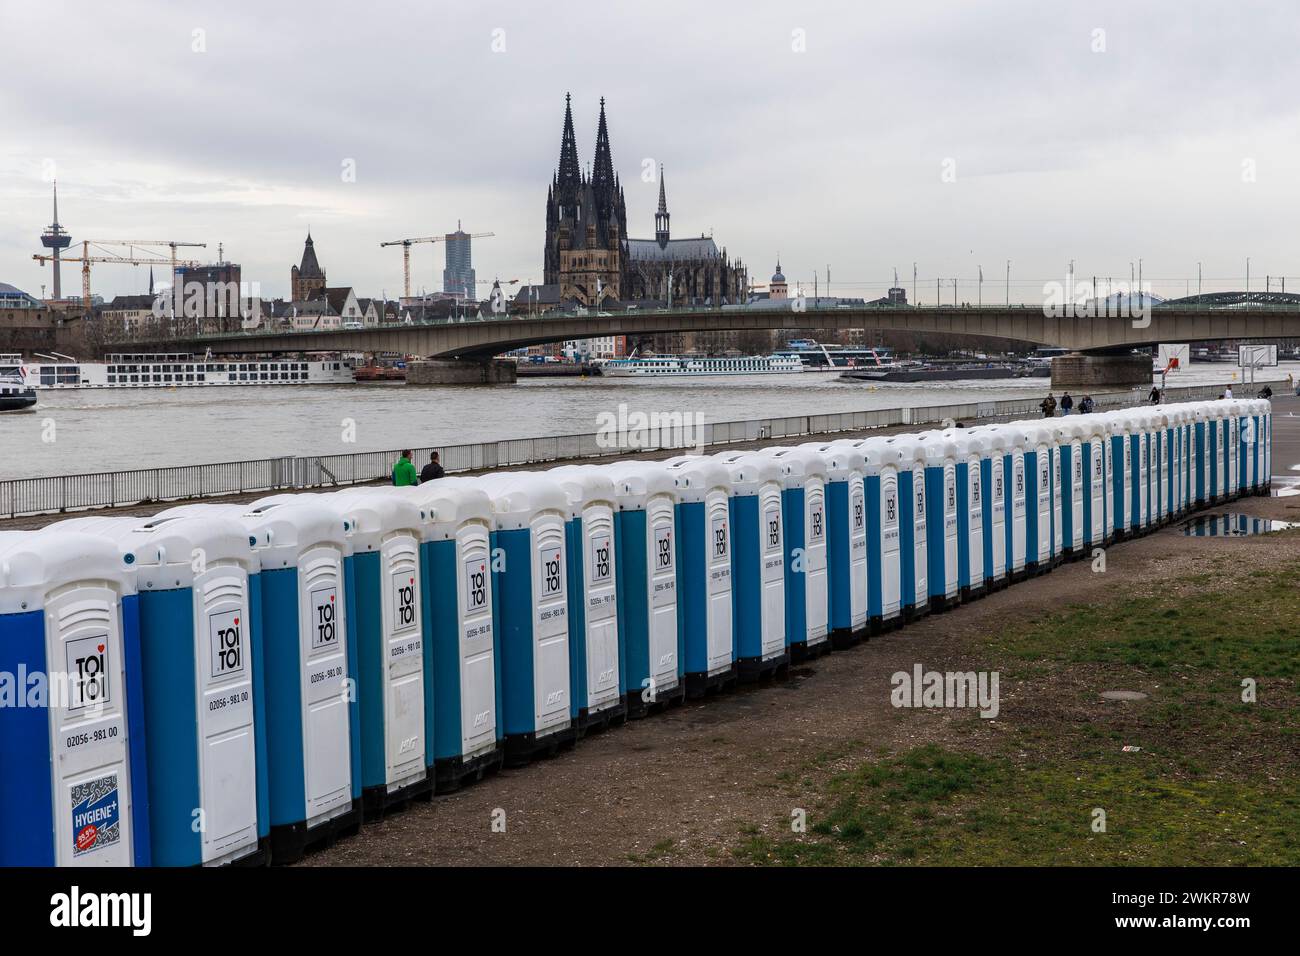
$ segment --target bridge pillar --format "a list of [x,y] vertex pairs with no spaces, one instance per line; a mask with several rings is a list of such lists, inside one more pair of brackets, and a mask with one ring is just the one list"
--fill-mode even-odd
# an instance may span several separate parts
[[1108,387],[1150,386],[1153,379],[1151,357],[1145,354],[1101,355],[1071,353],[1052,358],[1051,381],[1054,390],[1067,389],[1093,389],[1102,390]]
[[493,359],[481,361],[475,360],[453,360],[430,359],[408,362],[406,385],[454,385],[511,384],[516,381],[516,365],[513,361]]

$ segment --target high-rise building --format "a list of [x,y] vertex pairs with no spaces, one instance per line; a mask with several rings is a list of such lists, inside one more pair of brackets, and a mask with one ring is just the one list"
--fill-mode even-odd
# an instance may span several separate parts
[[477,300],[475,271],[472,267],[471,236],[461,228],[459,220],[457,231],[445,235],[445,267],[443,271],[443,292],[471,301]]

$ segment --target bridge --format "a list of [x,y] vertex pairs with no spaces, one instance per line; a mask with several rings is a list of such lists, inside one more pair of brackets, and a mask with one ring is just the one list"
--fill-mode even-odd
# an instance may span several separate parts
[[580,311],[528,316],[493,316],[383,325],[364,329],[293,331],[273,329],[218,333],[131,343],[133,348],[202,351],[225,355],[339,351],[393,352],[455,363],[488,364],[493,356],[528,345],[609,336],[644,337],[659,333],[750,330],[857,330],[938,333],[1021,341],[1066,348],[1082,354],[1082,366],[1128,377],[1127,382],[1105,378],[1075,382],[1062,380],[1069,385],[1131,384],[1150,380],[1149,359],[1138,362],[1129,353],[1131,349],[1166,342],[1186,343],[1230,339],[1300,338],[1300,295],[1223,293],[1163,303],[1129,316],[1113,304],[1097,306],[1111,314],[1092,314],[1084,307],[1050,309],[1033,305],[800,307],[796,298],[780,306],[637,308],[612,313]]

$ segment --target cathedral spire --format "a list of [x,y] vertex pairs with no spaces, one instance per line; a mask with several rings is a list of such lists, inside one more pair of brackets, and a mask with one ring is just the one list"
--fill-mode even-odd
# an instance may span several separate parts
[[601,97],[595,157],[592,176],[592,185],[599,193],[603,191],[612,192],[615,178],[609,141],[605,111],[605,99]]
[[669,224],[670,218],[667,208],[663,167],[661,163],[659,174],[659,196],[658,209],[655,216],[655,230],[656,240],[661,248],[666,247],[670,236]]
[[566,105],[557,180],[557,186],[562,189],[576,188],[581,183],[581,171],[578,158],[571,108],[571,94],[566,93]]

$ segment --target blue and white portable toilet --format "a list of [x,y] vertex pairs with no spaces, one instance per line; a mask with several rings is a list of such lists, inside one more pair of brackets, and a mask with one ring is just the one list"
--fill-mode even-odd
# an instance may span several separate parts
[[957,577],[962,601],[984,596],[986,592],[986,578],[990,576],[986,569],[986,517],[990,517],[983,466],[991,447],[986,436],[974,435],[968,430],[954,429],[943,432],[953,443],[956,479],[958,556]]
[[782,502],[781,467],[767,455],[751,454],[723,464],[728,470],[731,484],[730,511],[733,546],[731,550],[734,642],[737,674],[743,678],[770,675],[790,661],[785,634],[785,537]]
[[1162,419],[1163,444],[1161,462],[1161,476],[1163,508],[1165,521],[1170,521],[1176,518],[1178,497],[1176,461],[1177,450],[1178,408],[1173,405],[1160,406],[1157,410]]
[[620,686],[628,717],[642,717],[655,705],[666,706],[684,699],[685,688],[679,614],[677,508],[677,488],[671,473],[659,462],[621,461],[602,466],[613,482],[617,504],[615,541],[621,666]]
[[685,658],[684,671],[687,697],[697,697],[735,681],[731,555],[733,544],[729,503],[731,479],[727,468],[715,459],[699,456],[679,456],[664,463],[674,478],[678,496],[677,515],[679,606],[678,618]]
[[437,792],[448,792],[499,767],[503,759],[499,741],[499,660],[492,614],[493,583],[491,561],[492,504],[488,495],[469,478],[445,478],[415,486],[375,489],[375,493],[402,494],[425,510],[420,561],[421,618],[425,648],[425,736],[433,742],[434,787]]
[[135,517],[84,517],[57,523],[46,531],[81,531],[111,540],[135,579],[139,613],[144,712],[148,733],[150,828],[153,866],[183,866],[268,863],[270,818],[266,741],[263,643],[258,616],[261,610],[260,567],[248,533],[235,518],[214,515],[148,519]]
[[[832,622],[829,585],[827,508],[825,499],[826,465],[822,454],[810,448],[768,447],[758,452],[775,460],[780,470],[782,508],[786,644],[793,660],[801,660],[829,651]],[[866,627],[866,607],[862,600],[859,619],[853,620],[851,606],[842,607],[840,626],[860,635]],[[860,594],[865,598],[866,574],[862,568]],[[865,511],[861,517],[865,527]]]
[[904,506],[900,497],[899,467],[900,459],[899,449],[886,438],[876,437],[859,443],[864,471],[867,557],[866,562],[867,584],[866,600],[869,632],[876,633],[901,625],[903,620],[902,525]]
[[[1234,400],[1225,400],[1225,432],[1227,436],[1226,451],[1226,494],[1229,499],[1234,499],[1240,495],[1240,473],[1241,451],[1240,430],[1241,422],[1240,403]],[[1185,406],[1179,406],[1181,417],[1185,419],[1187,414]]]
[[967,440],[972,443],[972,452],[979,460],[982,513],[982,529],[984,581],[985,592],[1003,587],[1008,583],[1007,552],[1006,459],[1007,440],[1004,430],[995,426],[972,428],[967,434]]
[[366,821],[381,819],[387,810],[414,798],[427,798],[432,795],[434,750],[426,719],[426,684],[420,548],[427,511],[405,497],[357,489],[318,496],[319,503],[334,510],[344,523],[350,547],[354,598],[349,608],[348,634],[355,637],[360,722],[363,811]]
[[1019,581],[1027,575],[1028,535],[1028,494],[1031,478],[1027,471],[1026,452],[1030,444],[1028,433],[1023,423],[1012,423],[995,427],[1006,440],[1004,462],[1006,515],[1006,545],[1008,577],[1012,581]]
[[959,566],[959,553],[965,545],[959,534],[959,510],[956,467],[956,444],[942,432],[928,431],[915,436],[925,454],[926,511],[929,599],[932,610],[947,610],[960,601]]
[[1095,415],[1083,416],[1078,424],[1082,473],[1084,481],[1082,495],[1082,522],[1083,548],[1090,549],[1102,546],[1106,540],[1107,484],[1105,468],[1107,433],[1105,422]]
[[1146,409],[1139,408],[1129,411],[1130,431],[1130,454],[1133,460],[1133,477],[1136,485],[1132,488],[1135,523],[1139,534],[1149,532],[1153,526],[1151,508],[1151,419]]
[[1129,493],[1130,458],[1128,452],[1128,434],[1125,417],[1118,410],[1098,416],[1106,431],[1104,463],[1107,477],[1107,540],[1123,539],[1128,533],[1131,516],[1131,497]]
[[[1173,516],[1181,515],[1185,509],[1184,463],[1185,459],[1185,410],[1182,405],[1171,405],[1167,410],[1169,421],[1169,475],[1171,511]],[[1231,463],[1231,445],[1228,458]]]
[[613,481],[608,473],[595,465],[574,465],[554,468],[545,473],[563,487],[571,508],[566,525],[566,550],[569,574],[569,634],[571,697],[571,714],[579,735],[594,727],[604,727],[626,715],[620,683],[620,645],[617,587],[615,516],[618,505]]
[[[872,541],[865,480],[864,442],[840,440],[829,443],[806,443],[799,448],[820,456],[825,468],[825,534],[831,640],[836,647],[847,647],[861,640],[870,629],[870,581],[880,570],[880,555],[871,556]],[[894,572],[890,620],[898,618],[897,539],[895,535],[892,555]],[[881,625],[881,615],[877,613],[875,623],[877,631]]]
[[1271,404],[1268,400],[1252,399],[1247,402],[1253,427],[1250,436],[1252,471],[1252,486],[1256,495],[1268,495],[1271,482]]
[[1209,502],[1209,475],[1208,452],[1209,443],[1206,402],[1194,403],[1192,410],[1193,418],[1193,503],[1198,506]]
[[1080,421],[1078,416],[1070,416],[1054,426],[1059,458],[1059,477],[1058,494],[1060,517],[1060,550],[1063,557],[1076,558],[1083,554],[1084,538],[1084,509],[1085,489],[1084,452],[1083,447],[1087,429]]
[[1172,496],[1171,466],[1172,464],[1170,415],[1166,407],[1156,406],[1150,412],[1153,426],[1152,453],[1152,465],[1153,515],[1157,523],[1162,525],[1171,520],[1173,507]]
[[1230,410],[1237,419],[1237,448],[1238,470],[1237,498],[1253,492],[1253,472],[1252,468],[1254,423],[1250,402],[1243,400],[1234,400]]
[[1026,495],[1026,571],[1031,574],[1042,573],[1051,569],[1053,550],[1053,526],[1056,511],[1054,501],[1053,477],[1054,435],[1049,427],[1030,424],[1025,429],[1025,469],[1028,488]]
[[13,676],[13,705],[0,708],[0,866],[146,866],[151,864],[146,742],[137,605],[133,577],[114,543],[93,535],[66,531],[7,533],[0,542],[0,671]]
[[352,550],[343,521],[315,495],[283,495],[246,505],[186,504],[159,513],[158,519],[184,515],[219,515],[238,518],[254,541],[254,550],[260,561],[264,679],[271,823],[271,850],[273,863],[295,862],[310,847],[359,830],[361,822],[361,742],[356,647],[349,619],[352,576],[346,558]]
[[922,444],[913,435],[898,435],[884,440],[896,450],[899,487],[900,568],[902,584],[901,599],[904,618],[908,620],[928,613],[930,609],[928,577],[929,561],[929,543],[927,497],[925,478],[926,453]]
[[499,712],[503,730],[505,764],[517,767],[542,754],[549,754],[576,739],[571,708],[572,691],[569,644],[569,577],[566,522],[571,508],[563,488],[547,475],[538,473],[504,473],[478,477],[474,482],[492,498],[494,522],[493,548],[501,561],[493,563],[494,586],[492,596],[502,678]]

